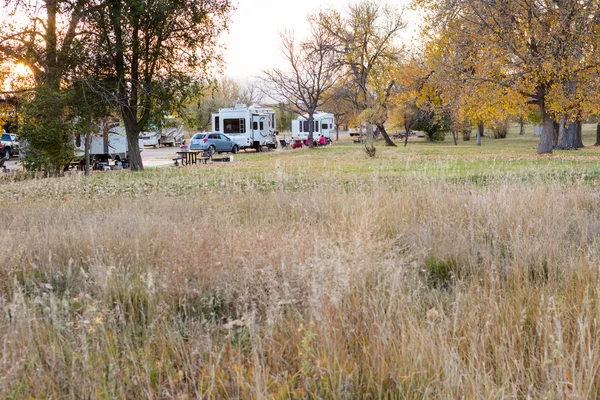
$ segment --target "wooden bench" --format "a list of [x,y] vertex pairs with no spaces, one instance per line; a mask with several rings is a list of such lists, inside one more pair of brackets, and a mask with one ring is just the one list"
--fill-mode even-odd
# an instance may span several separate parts
[[197,158],[199,159],[199,163],[202,163],[207,164],[210,159],[212,162],[212,155],[206,151],[205,151]]

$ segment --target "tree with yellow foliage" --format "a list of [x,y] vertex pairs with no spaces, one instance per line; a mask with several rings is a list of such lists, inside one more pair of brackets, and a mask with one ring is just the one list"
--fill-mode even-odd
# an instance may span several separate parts
[[424,30],[430,41],[436,44],[439,54],[451,55],[444,64],[445,70],[452,70],[455,76],[473,82],[484,84],[483,90],[476,90],[484,97],[493,88],[504,88],[523,97],[527,103],[537,105],[542,115],[543,133],[538,146],[538,153],[551,153],[553,148],[555,119],[562,117],[571,120],[581,120],[584,116],[580,102],[574,100],[578,89],[585,81],[586,71],[597,68],[599,61],[597,46],[592,45],[597,41],[597,33],[600,26],[600,5],[598,0],[496,0],[492,1],[476,0],[459,0],[451,2],[443,0],[414,0],[427,14]]
[[375,124],[389,146],[396,146],[385,130],[385,123],[388,118],[388,107],[395,83],[392,77],[393,67],[399,60],[402,49],[395,41],[399,32],[406,26],[402,12],[393,7],[381,4],[375,0],[363,0],[356,4],[350,5],[346,14],[333,10],[319,13],[313,17],[313,21],[328,31],[335,40],[335,49],[339,63],[344,69],[349,88],[354,92],[351,98],[360,114],[361,121],[367,124],[368,129]]

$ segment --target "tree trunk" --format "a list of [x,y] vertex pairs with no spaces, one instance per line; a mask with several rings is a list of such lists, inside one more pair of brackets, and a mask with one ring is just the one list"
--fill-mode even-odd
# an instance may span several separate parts
[[483,121],[481,121],[478,123],[477,130],[476,145],[479,146],[481,146],[481,139],[483,135],[484,131],[484,125]]
[[600,120],[597,125],[596,132],[596,144],[595,142],[594,146],[600,146]]
[[385,141],[387,146],[397,147],[397,145],[393,142],[388,134],[385,129],[383,125],[384,124],[378,124],[377,127],[380,132],[384,138]]
[[567,122],[569,117],[570,116],[566,115],[561,118],[558,139],[558,144],[554,148],[561,150],[576,150],[578,147],[578,139],[577,135],[578,125],[577,121]]
[[124,121],[128,145],[128,154],[129,168],[134,171],[142,170],[144,169],[139,146],[139,136],[140,130],[135,121],[135,115],[124,109],[122,113]]
[[564,137],[568,136],[567,129],[568,129],[567,122],[566,123],[567,119],[568,116],[564,115],[566,116],[561,117],[558,130],[558,134],[556,133],[556,129],[554,130],[553,147],[555,149],[561,149],[562,142],[567,139]]
[[542,135],[539,142],[538,146],[537,153],[540,154],[552,153],[553,145],[554,132],[555,120],[551,115],[546,112],[545,107],[541,106],[542,116]]
[[584,146],[582,140],[582,121],[580,117],[579,116],[576,122],[575,121],[576,127],[576,137],[577,149],[585,147]]
[[104,121],[102,125],[103,145],[103,153],[108,156],[109,152],[109,139],[110,141],[109,134],[110,124],[108,121]]
[[455,147],[456,146],[458,145],[458,132],[452,131],[452,134]]
[[563,150],[577,150],[577,126],[576,122],[572,121],[567,126],[566,121],[564,124],[562,140],[557,147]]
[[519,121],[520,125],[520,130],[519,135],[523,136],[525,132],[524,131],[524,118],[522,117],[521,116]]
[[314,130],[314,114],[311,112],[309,112],[308,124],[309,126],[309,133],[308,137],[309,143],[309,148],[311,148],[311,150],[314,146],[313,142],[314,138],[314,134],[313,136]]
[[339,124],[336,124],[336,143],[339,142]]
[[560,132],[560,124],[555,119],[553,126],[553,147],[554,149],[557,145],[558,147]]
[[90,158],[91,136],[90,132],[85,135],[84,151],[85,157],[84,176],[89,176],[90,174],[90,166],[91,162]]
[[129,168],[134,171],[140,171],[144,169],[139,146],[139,132],[127,132],[128,146],[128,154]]
[[46,10],[47,15],[46,22],[45,48],[46,54],[45,60],[46,64],[46,68],[44,78],[44,83],[58,93],[60,91],[61,69],[58,63],[58,51],[57,24],[57,15],[59,11],[59,6],[57,0],[45,0]]

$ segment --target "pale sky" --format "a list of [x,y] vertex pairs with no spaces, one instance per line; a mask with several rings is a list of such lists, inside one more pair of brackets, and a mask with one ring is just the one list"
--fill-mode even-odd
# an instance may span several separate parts
[[[321,9],[334,8],[343,12],[354,0],[238,0],[234,3],[237,7],[231,22],[229,34],[224,36],[224,43],[226,44],[225,59],[226,64],[225,75],[240,81],[252,79],[259,75],[263,69],[274,67],[285,68],[285,63],[281,56],[279,33],[286,29],[293,29],[297,39],[302,38],[308,34],[308,25],[307,16]],[[406,34],[401,35],[408,39],[415,31],[416,23],[409,23]],[[407,4],[408,0],[389,0],[389,4]],[[415,21],[415,17],[406,19]]]

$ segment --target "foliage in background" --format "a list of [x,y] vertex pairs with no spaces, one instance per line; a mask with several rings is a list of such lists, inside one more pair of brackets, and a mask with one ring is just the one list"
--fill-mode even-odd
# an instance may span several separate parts
[[36,171],[45,170],[51,175],[57,175],[61,173],[66,165],[73,159],[74,150],[73,141],[75,130],[75,118],[69,105],[72,100],[71,93],[57,91],[45,85],[32,92],[26,93],[21,115],[21,123],[19,132],[20,140],[27,144],[21,150],[24,156],[23,163],[26,169]]
[[[521,105],[527,103],[537,105],[542,115],[543,133],[538,146],[538,153],[549,153],[561,142],[555,132],[555,122],[559,120],[579,126],[584,117],[586,97],[597,98],[598,94],[589,90],[590,77],[598,75],[589,71],[597,71],[600,64],[600,47],[597,43],[600,24],[600,3],[596,0],[584,1],[570,0],[557,3],[553,1],[522,0],[493,2],[476,0],[450,2],[439,0],[415,0],[415,4],[426,14],[423,32],[429,41],[430,49],[437,54],[438,65],[443,77],[447,77],[461,87],[472,88],[465,91],[483,99],[485,111],[485,99],[504,100]],[[577,128],[571,126],[561,132],[567,142],[576,143],[575,147],[580,147],[580,135]],[[509,111],[515,107],[499,104],[488,109]],[[492,95],[498,91],[508,93],[498,96]],[[477,107],[478,101],[469,102]],[[496,120],[505,120],[502,116]]]
[[406,27],[403,11],[394,6],[371,0],[363,0],[349,6],[346,13],[341,13],[335,10],[322,11],[310,18],[330,34],[334,41],[338,64],[343,67],[347,86],[352,93],[350,100],[354,102],[357,116],[362,115],[360,122],[366,124],[368,131],[374,124],[383,136],[388,146],[396,146],[386,131],[385,124],[389,118],[388,109],[395,84],[392,72],[398,62],[403,49],[395,41],[400,31]]
[[92,79],[99,73],[109,78],[99,81],[98,89],[114,106],[119,108],[126,131],[129,151],[129,166],[134,170],[144,169],[138,143],[139,133],[151,119],[152,114],[165,110],[172,111],[182,107],[186,100],[201,88],[203,82],[222,66],[219,37],[227,28],[233,7],[229,0],[211,0],[199,2],[193,0],[127,1],[103,1],[101,6],[95,9],[91,19],[91,29],[98,33],[89,37],[95,58],[91,59],[89,70]]
[[237,104],[244,104],[248,106],[260,103],[263,99],[263,95],[255,81],[250,81],[241,83],[226,77],[221,77],[220,79],[206,82],[200,92],[187,100],[182,112],[186,122],[189,126],[202,131],[210,131],[212,124],[212,114],[217,113],[219,109],[233,107]]
[[310,36],[303,40],[296,40],[292,31],[286,31],[280,34],[282,55],[286,62],[286,68],[272,68],[263,71],[261,79],[265,90],[273,99],[290,106],[290,110],[307,119],[309,130],[308,135],[309,147],[313,148],[314,115],[324,104],[327,98],[327,93],[334,88],[339,78],[340,66],[335,57],[335,41],[329,31],[322,25],[313,21],[310,26]]

